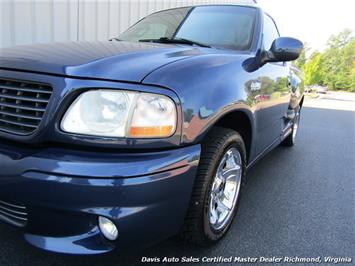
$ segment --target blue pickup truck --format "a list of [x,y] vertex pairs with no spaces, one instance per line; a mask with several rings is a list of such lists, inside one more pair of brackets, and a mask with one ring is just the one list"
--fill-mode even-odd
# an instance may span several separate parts
[[210,5],[178,8],[157,12],[142,19],[116,38],[101,42],[79,42],[39,44],[2,49],[0,53],[0,220],[22,230],[26,240],[34,246],[50,251],[77,254],[95,254],[152,244],[176,234],[191,242],[203,245],[214,244],[226,234],[236,214],[247,171],[260,158],[280,143],[290,147],[295,143],[303,100],[303,81],[287,62],[297,59],[304,45],[295,38],[281,37],[273,19],[258,7],[237,5]]

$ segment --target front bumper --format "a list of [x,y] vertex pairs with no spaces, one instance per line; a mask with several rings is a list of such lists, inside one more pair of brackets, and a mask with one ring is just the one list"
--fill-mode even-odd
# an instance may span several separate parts
[[[25,207],[27,221],[22,228],[26,240],[37,247],[56,252],[79,254],[94,254],[107,252],[116,248],[120,250],[134,246],[145,246],[164,239],[177,233],[182,226],[189,202],[200,154],[200,145],[196,145],[177,149],[146,153],[119,153],[93,152],[53,148],[34,149],[30,148],[20,148],[0,141],[0,201]],[[109,241],[104,238],[98,227],[98,215],[108,217],[118,226],[119,235],[117,241]],[[0,211],[0,220],[8,222],[13,218],[5,219]]]

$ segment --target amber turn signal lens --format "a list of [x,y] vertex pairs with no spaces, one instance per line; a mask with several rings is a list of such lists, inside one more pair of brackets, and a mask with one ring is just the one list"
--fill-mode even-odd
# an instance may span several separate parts
[[168,137],[173,134],[174,127],[172,126],[156,126],[154,127],[131,127],[130,132],[130,137],[134,137],[139,138],[139,137],[143,138],[162,137]]

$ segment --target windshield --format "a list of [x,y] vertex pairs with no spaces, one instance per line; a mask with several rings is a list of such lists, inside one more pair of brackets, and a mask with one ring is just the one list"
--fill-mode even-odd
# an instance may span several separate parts
[[218,48],[223,48],[239,50],[248,50],[251,45],[254,29],[256,14],[256,9],[251,7],[233,6],[202,6],[198,7],[190,7],[167,10],[152,14],[141,20],[119,36],[120,40],[137,42],[140,40],[157,40],[162,38],[175,39],[184,39],[211,46]]

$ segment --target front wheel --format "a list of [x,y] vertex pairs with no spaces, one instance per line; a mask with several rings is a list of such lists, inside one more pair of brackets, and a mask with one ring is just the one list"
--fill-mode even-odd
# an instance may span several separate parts
[[214,128],[208,135],[202,144],[202,149],[198,172],[196,178],[189,209],[182,232],[183,238],[195,243],[204,245],[214,243],[223,237],[227,232],[230,227],[237,210],[244,178],[246,161],[246,157],[245,146],[242,137],[234,130],[223,128]]
[[282,145],[287,146],[291,146],[295,145],[296,141],[297,134],[298,132],[300,120],[300,111],[302,110],[299,110],[294,119],[293,125],[292,126],[292,132],[283,140]]

